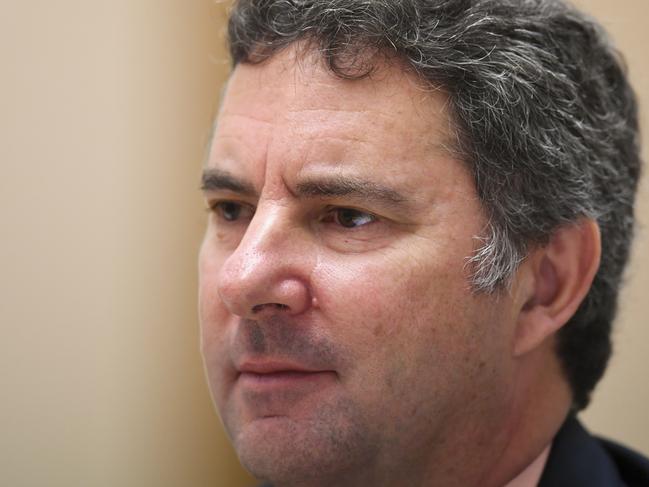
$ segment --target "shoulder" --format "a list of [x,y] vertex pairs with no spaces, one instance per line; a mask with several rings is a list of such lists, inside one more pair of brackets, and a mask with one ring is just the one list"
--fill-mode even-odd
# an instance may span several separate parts
[[600,438],[598,440],[615,464],[623,479],[629,487],[642,486],[649,486],[649,459],[630,449],[608,439]]
[[641,455],[627,448],[608,440],[595,438],[587,432],[577,419],[573,417],[569,417],[555,437],[550,454],[539,487],[649,487],[649,460]]

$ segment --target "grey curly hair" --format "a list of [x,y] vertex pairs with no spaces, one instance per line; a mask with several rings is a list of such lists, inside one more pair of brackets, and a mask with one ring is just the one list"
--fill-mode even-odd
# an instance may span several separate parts
[[610,333],[623,271],[628,258],[634,225],[633,206],[640,168],[637,104],[620,57],[598,24],[560,0],[240,0],[234,4],[229,23],[229,44],[233,63],[259,63],[297,41],[305,41],[309,47],[320,52],[333,74],[350,80],[370,75],[376,52],[398,58],[431,87],[442,88],[450,95],[459,154],[472,172],[477,190],[489,220],[477,250],[471,259],[475,292],[492,293],[507,287],[514,272],[533,246],[544,245],[558,228],[585,217],[597,219],[602,235],[602,260],[591,290],[574,316],[559,332],[557,353],[573,393],[574,409],[586,407],[593,389],[602,376],[611,353]]

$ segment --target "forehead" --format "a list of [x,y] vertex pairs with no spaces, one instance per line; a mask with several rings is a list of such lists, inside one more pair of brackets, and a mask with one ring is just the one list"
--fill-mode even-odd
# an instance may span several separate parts
[[430,89],[399,62],[377,57],[368,75],[358,79],[345,79],[338,76],[328,67],[320,54],[313,51],[304,51],[297,45],[278,53],[260,64],[239,64],[234,70],[228,82],[226,101],[240,104],[247,100],[253,102],[248,95],[255,93],[259,98],[271,93],[273,100],[263,112],[269,116],[279,107],[286,110],[321,109],[364,111],[372,107],[377,109],[391,107],[402,107],[399,111],[417,108],[435,92],[441,97],[442,90]]
[[301,178],[335,173],[385,185],[389,182],[394,189],[411,194],[413,199],[425,204],[430,202],[433,192],[438,200],[442,192],[454,192],[472,196],[473,183],[464,165],[455,159],[452,148],[454,130],[449,115],[449,99],[444,91],[423,88],[423,83],[397,63],[378,61],[370,76],[360,79],[349,80],[338,77],[325,65],[319,55],[297,55],[295,48],[281,52],[261,64],[240,64],[234,71],[228,83],[217,122],[207,167],[224,170],[247,179],[260,191],[272,180],[280,180],[289,187]]
[[435,90],[427,87],[399,64],[378,59],[369,77],[349,80],[339,78],[327,67],[319,54],[298,52],[296,47],[277,54],[269,60],[257,65],[241,64],[236,67],[228,82],[216,129],[216,135],[220,137],[236,136],[243,132],[265,133],[273,128],[279,128],[292,136],[299,136],[301,140],[315,137],[321,140],[331,136],[342,137],[347,130],[350,138],[359,142],[371,140],[374,146],[380,145],[377,135],[386,140],[388,146],[397,141],[402,145],[425,142],[426,149],[450,149],[454,132],[448,114],[449,105],[447,96],[441,89]]

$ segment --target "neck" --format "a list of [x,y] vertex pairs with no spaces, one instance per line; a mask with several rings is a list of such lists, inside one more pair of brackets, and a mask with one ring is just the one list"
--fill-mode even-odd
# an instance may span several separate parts
[[517,380],[517,389],[513,409],[508,426],[508,439],[498,459],[479,485],[494,487],[521,487],[529,484],[509,482],[522,482],[538,473],[537,483],[542,472],[553,439],[568,415],[572,399],[569,387],[564,379],[558,360],[550,345],[545,349],[538,350],[525,359],[526,363],[519,368]]
[[505,487],[533,487],[537,486],[542,474],[550,452],[551,445],[548,445],[538,457],[522,472],[514,479],[507,483]]

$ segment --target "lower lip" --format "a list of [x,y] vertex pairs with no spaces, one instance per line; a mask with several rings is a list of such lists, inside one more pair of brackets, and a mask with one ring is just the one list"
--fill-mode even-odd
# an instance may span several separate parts
[[284,371],[260,374],[258,373],[242,372],[239,377],[239,381],[245,386],[260,389],[269,389],[289,387],[297,387],[317,384],[317,383],[333,379],[335,375],[334,372],[329,371],[313,372]]

